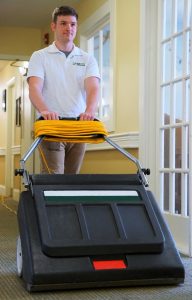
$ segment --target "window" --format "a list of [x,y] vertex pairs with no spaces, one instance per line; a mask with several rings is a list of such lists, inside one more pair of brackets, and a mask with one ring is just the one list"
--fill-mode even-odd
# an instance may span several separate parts
[[100,119],[104,122],[107,122],[110,118],[111,113],[110,110],[110,105],[111,99],[110,90],[111,90],[110,85],[110,30],[110,25],[111,24],[107,23],[101,27],[92,37],[88,39],[88,52],[92,53],[95,57],[98,63],[100,71],[101,76],[100,89],[100,99],[97,116]]
[[113,72],[114,68],[113,49],[113,43],[112,39],[113,33],[112,31],[113,29],[111,20],[113,15],[110,11],[110,5],[111,1],[109,1],[104,5],[80,27],[80,47],[87,51],[95,57],[98,63],[100,71],[101,78],[100,85],[100,96],[98,109],[96,118],[97,117],[103,122],[104,122],[109,132],[114,130],[114,116],[113,112],[114,102],[114,97]]

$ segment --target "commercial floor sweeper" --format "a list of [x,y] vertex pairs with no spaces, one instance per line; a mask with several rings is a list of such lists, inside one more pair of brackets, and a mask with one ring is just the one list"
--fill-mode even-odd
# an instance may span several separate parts
[[[171,234],[152,193],[148,188],[146,176],[149,172],[141,167],[140,162],[128,152],[121,148],[106,135],[102,136],[103,140],[119,151],[134,163],[138,170],[136,174],[80,174],[76,175],[28,174],[25,165],[26,161],[45,137],[44,134],[37,137],[20,162],[22,168],[14,172],[22,176],[26,190],[21,192],[18,211],[19,236],[17,242],[17,267],[18,275],[22,278],[27,290],[32,292],[50,290],[118,286],[155,285],[179,284],[184,282],[184,268]],[[94,131],[93,138],[98,137]]]

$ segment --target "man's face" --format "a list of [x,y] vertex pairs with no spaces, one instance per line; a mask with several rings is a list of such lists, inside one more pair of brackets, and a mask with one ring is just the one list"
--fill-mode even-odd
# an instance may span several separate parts
[[71,16],[69,15],[67,16],[58,16],[57,19],[56,23],[52,22],[51,24],[51,28],[52,30],[55,34],[55,39],[61,42],[65,42],[63,43],[69,42],[73,42],[74,39],[76,35],[77,29],[77,21],[75,16]]

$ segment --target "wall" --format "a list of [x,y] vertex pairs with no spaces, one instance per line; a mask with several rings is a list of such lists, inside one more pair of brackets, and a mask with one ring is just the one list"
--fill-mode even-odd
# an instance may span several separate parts
[[33,51],[34,51],[41,48],[41,30],[39,29],[26,28],[18,27],[0,27],[0,35],[1,39],[0,48],[0,59],[1,59],[3,55],[10,56],[14,59],[14,54],[17,58],[17,56],[21,56],[30,57]]
[[117,0],[117,5],[116,20],[117,24],[116,33],[116,39],[117,63],[116,67],[117,99],[116,112],[117,124],[116,124],[118,132],[131,131],[139,131],[139,119],[138,121],[139,113],[138,102],[139,96],[139,7],[139,0]]
[[[116,150],[103,150],[101,151],[87,151],[85,157],[82,168],[81,169],[81,173],[96,174],[123,174],[136,173],[136,169],[134,164],[119,152]],[[137,157],[137,149],[124,149],[130,152],[133,156]]]

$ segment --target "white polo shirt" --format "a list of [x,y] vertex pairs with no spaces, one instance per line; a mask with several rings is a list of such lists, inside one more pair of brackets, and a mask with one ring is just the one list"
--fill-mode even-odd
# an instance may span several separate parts
[[[72,52],[68,56],[68,57],[55,46],[55,42],[53,44],[43,49],[34,52],[30,58],[27,78],[34,76],[42,78],[44,82],[42,93],[46,104],[51,111],[57,112],[60,117],[77,117],[81,113],[85,111],[86,105],[86,95],[84,87],[84,81],[86,78],[94,76],[100,78],[98,65],[94,57],[90,55],[74,45]],[[39,113],[37,113],[38,117]]]

